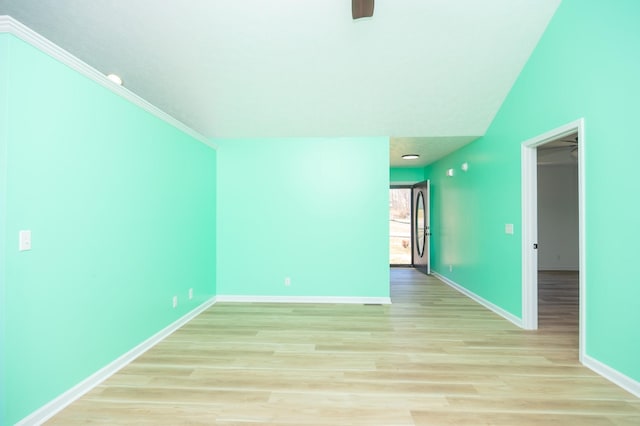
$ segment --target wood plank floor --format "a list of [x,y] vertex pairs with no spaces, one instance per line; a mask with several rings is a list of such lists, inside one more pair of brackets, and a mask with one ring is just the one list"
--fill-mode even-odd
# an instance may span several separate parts
[[640,400],[579,364],[577,345],[577,276],[565,273],[541,274],[540,331],[523,331],[437,280],[409,269],[392,269],[392,306],[218,303],[49,421],[53,425],[110,424],[197,425],[485,425],[640,425]]

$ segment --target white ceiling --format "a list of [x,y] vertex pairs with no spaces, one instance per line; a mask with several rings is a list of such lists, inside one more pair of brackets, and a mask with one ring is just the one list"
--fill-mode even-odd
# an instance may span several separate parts
[[[454,136],[452,137],[410,137],[412,138],[401,137],[391,138],[390,151],[390,162],[392,167],[415,167],[418,165],[426,165],[439,159],[478,138],[474,136]],[[401,157],[406,154],[417,154],[421,158],[414,160],[405,160]]]
[[10,15],[105,74],[115,72],[123,78],[125,87],[210,138],[392,136],[391,165],[407,166],[398,157],[407,150],[425,155],[412,165],[425,164],[484,134],[561,0],[377,0],[373,19],[351,20],[351,0],[98,0],[0,0],[0,15]]

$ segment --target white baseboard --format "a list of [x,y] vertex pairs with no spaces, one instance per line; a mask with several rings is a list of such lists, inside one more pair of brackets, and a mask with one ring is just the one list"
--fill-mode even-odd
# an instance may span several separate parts
[[444,276],[436,272],[432,271],[432,274],[446,284],[480,304],[511,322],[520,328],[524,328],[523,323],[521,318],[519,318],[494,304],[481,297],[467,289]]
[[235,295],[219,295],[215,298],[217,302],[229,302],[252,303],[307,303],[330,304],[391,304],[391,299],[388,297],[341,297],[321,296],[317,297],[313,296],[257,296]]
[[583,357],[582,362],[585,366],[634,395],[635,397],[640,398],[640,382],[637,381],[610,367],[595,359],[585,354]]
[[[587,355],[582,356],[582,364],[608,380],[624,389],[640,399],[640,383],[614,369]],[[449,279],[437,273],[432,271],[432,274],[445,283],[508,320],[518,326],[522,328],[522,320],[489,302],[472,292]]]
[[73,387],[18,422],[15,426],[40,425],[46,421],[88,392],[151,348],[215,303],[215,298],[211,298],[196,308],[135,347]]

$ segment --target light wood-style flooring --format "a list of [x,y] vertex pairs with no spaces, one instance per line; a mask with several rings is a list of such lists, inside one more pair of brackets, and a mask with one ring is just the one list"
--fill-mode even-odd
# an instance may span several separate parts
[[577,274],[565,273],[541,273],[540,331],[524,331],[438,281],[413,270],[394,268],[391,273],[393,305],[345,305],[218,303],[50,420],[49,425],[119,424],[152,425],[386,425],[640,425],[640,400],[578,363]]

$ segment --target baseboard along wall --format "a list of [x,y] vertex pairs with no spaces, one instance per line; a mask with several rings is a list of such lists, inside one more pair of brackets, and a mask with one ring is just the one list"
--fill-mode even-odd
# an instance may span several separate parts
[[[640,382],[636,381],[613,368],[585,354],[582,360],[582,364],[596,373],[629,392],[640,399]],[[499,315],[503,317],[519,327],[523,329],[522,320],[479,296],[444,276],[432,270],[432,274],[443,282],[448,285]]]
[[163,329],[90,376],[18,422],[16,426],[26,426],[39,425],[48,420],[68,406],[130,363],[178,329],[215,303],[215,298],[211,298],[196,308]]

